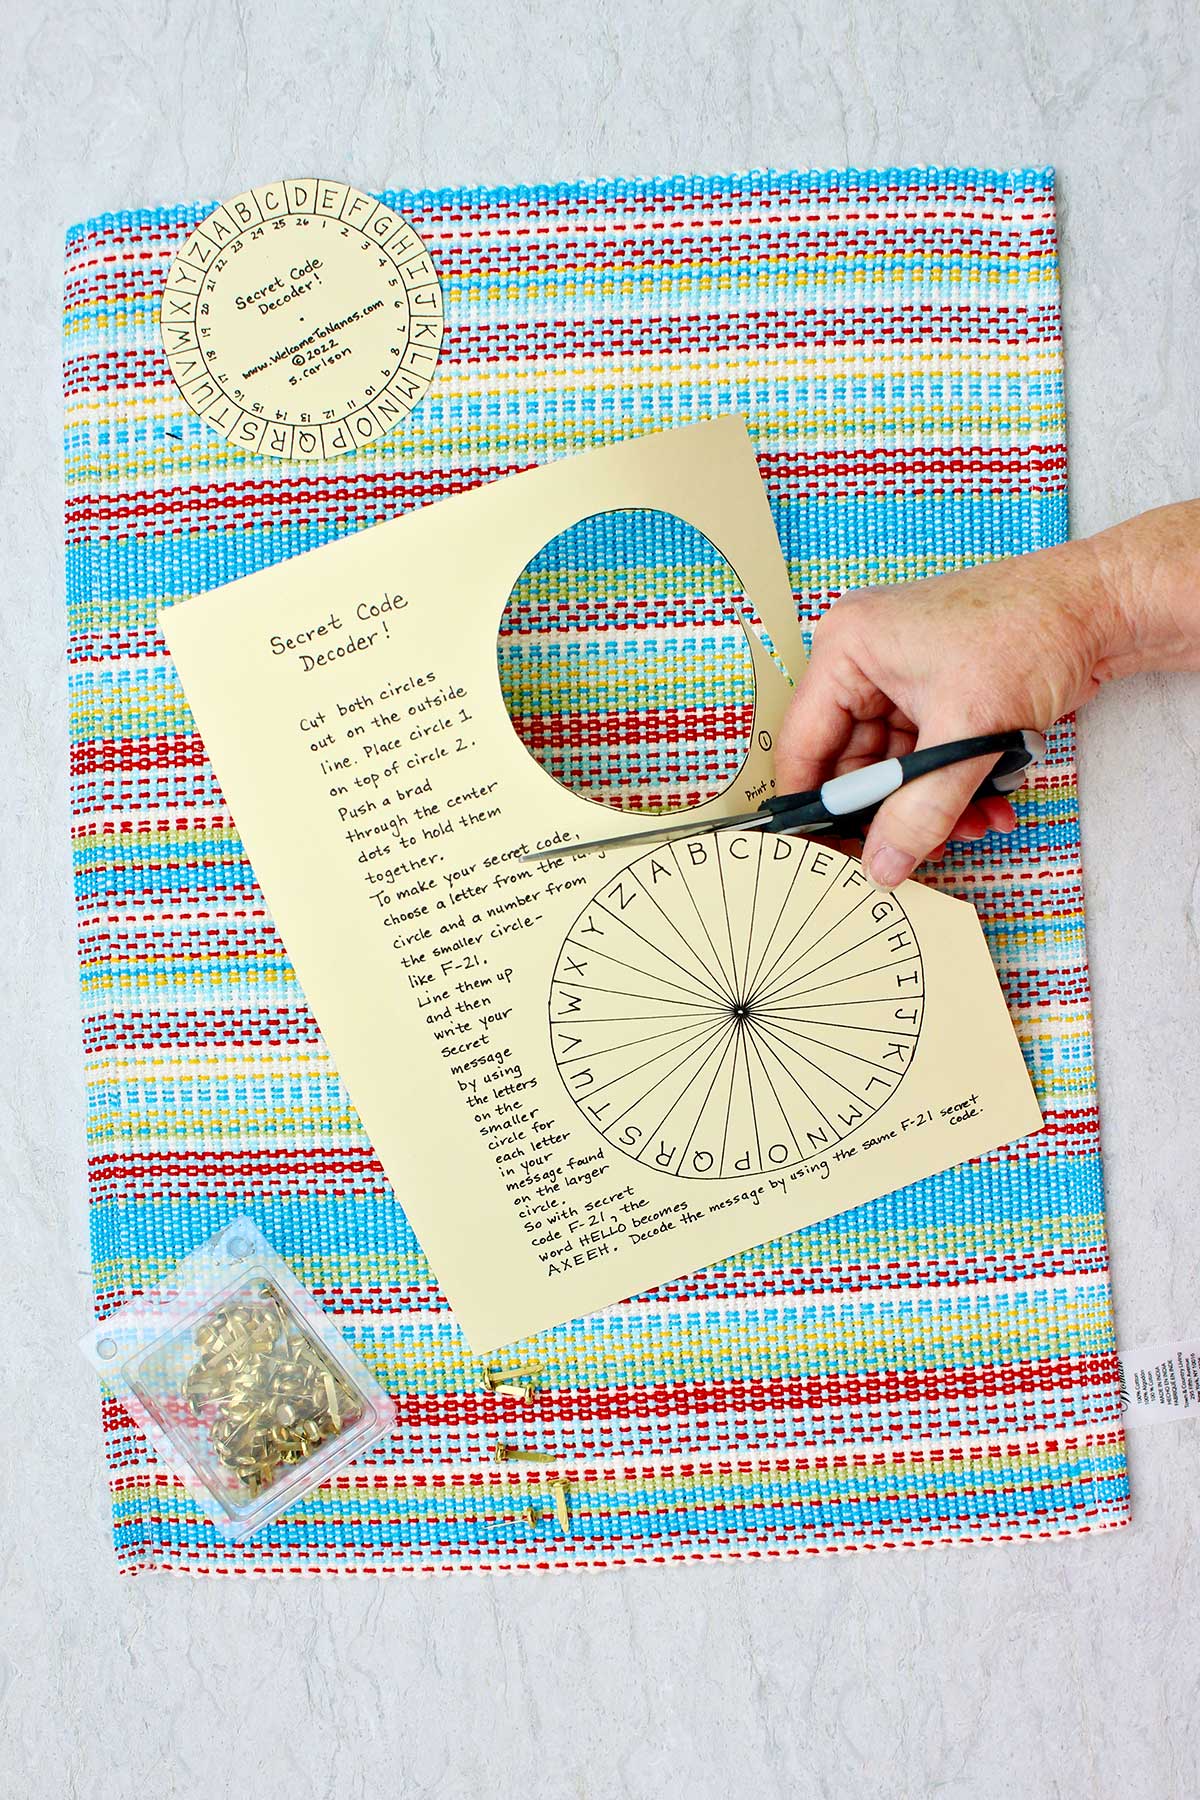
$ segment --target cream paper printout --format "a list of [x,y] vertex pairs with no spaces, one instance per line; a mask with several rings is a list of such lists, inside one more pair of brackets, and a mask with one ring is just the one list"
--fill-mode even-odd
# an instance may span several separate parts
[[[726,557],[786,668],[802,670],[804,653],[786,570],[744,422],[728,417],[590,452],[459,495],[164,610],[162,626],[221,785],[331,1055],[472,1348],[486,1352],[978,1155],[1039,1128],[1041,1116],[973,908],[911,882],[893,896],[874,890],[855,863],[816,840],[735,831],[570,858],[561,846],[630,829],[634,820],[563,789],[537,765],[515,735],[500,693],[496,632],[514,583],[544,544],[592,512],[655,507],[688,520]],[[792,688],[755,632],[746,627],[757,689],[751,750],[733,786],[693,812],[696,823],[751,809],[772,789],[771,746]]]

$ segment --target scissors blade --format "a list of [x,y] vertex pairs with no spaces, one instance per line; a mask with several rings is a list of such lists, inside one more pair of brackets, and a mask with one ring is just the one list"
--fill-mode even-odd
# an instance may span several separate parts
[[579,855],[653,844],[703,835],[729,829],[762,828],[769,816],[757,811],[752,813],[710,820],[697,824],[676,823],[602,839],[556,845],[548,850],[526,852],[516,860],[522,862],[539,862],[558,857]]

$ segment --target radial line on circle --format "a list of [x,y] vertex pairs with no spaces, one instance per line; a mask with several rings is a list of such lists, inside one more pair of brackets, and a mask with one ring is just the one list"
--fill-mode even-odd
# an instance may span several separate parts
[[751,898],[749,922],[746,935],[746,950],[740,994],[743,1004],[749,996],[749,964],[753,942],[759,886],[762,869],[763,839],[762,833],[757,833],[755,840],[757,854],[754,883]]
[[[781,1117],[796,1149],[798,1155],[802,1161],[806,1154],[801,1147],[789,1113],[775,1087],[752,1028],[748,1035],[750,1045],[763,1071],[763,1076],[777,1103]],[[815,1104],[802,1088],[800,1090],[815,1108]]]
[[[632,874],[666,922],[679,938],[689,953],[704,971],[706,975],[711,973],[700,960],[693,945],[688,940],[683,933],[658,902],[657,898],[645,883],[637,872],[637,863],[629,865],[626,872]],[[718,979],[724,982],[718,970]],[[732,992],[728,997],[734,999]]]
[[[795,977],[795,981],[806,981],[812,975],[860,949],[888,931],[897,929],[894,921],[890,921],[870,934],[808,970],[803,975]],[[794,985],[790,980],[781,987],[772,987],[760,993],[759,997],[761,1001],[776,1000]]]
[[[771,1043],[765,1041],[760,1045],[756,1031],[755,1042],[761,1058],[763,1050],[778,1063],[789,1083],[796,1088],[829,1131],[833,1132],[836,1141],[839,1135],[814,1098],[788,1066]],[[772,1090],[784,1116],[788,1116],[786,1108],[772,1081]]]
[[616,922],[620,924],[648,948],[667,961],[681,973],[685,975],[692,984],[693,991],[698,987],[719,1001],[723,1001],[726,997],[719,988],[715,988],[700,980],[667,952],[647,938],[629,922],[616,913],[601,900],[594,903]]
[[[727,1042],[723,1050],[712,1079],[696,1114],[695,1120],[680,1156],[681,1165],[690,1148],[709,1100],[719,1078],[723,1060],[730,1047]],[[723,1155],[722,1157],[721,1170],[723,1174]]]
[[817,946],[823,942],[872,897],[870,891],[855,902],[817,937],[808,942],[784,968],[772,972],[781,978],[789,970],[795,970],[802,975],[798,968]]
[[676,864],[681,880],[705,937],[713,953],[715,965],[720,975],[720,979],[728,1000],[736,1005],[734,984],[726,978],[717,949],[695,896],[687,882],[685,873],[679,863],[674,844],[667,844]]
[[[609,1129],[645,1098],[652,1089],[671,1077],[714,1036],[728,1029],[728,1024],[721,1024],[698,1031],[695,1035],[699,1039],[669,1070],[665,1071],[647,1088],[609,1125]],[[676,1045],[654,1057],[589,1090],[588,1097],[605,1091],[617,1082],[641,1071],[682,1047]]]
[[834,1054],[846,1057],[878,1070],[884,1074],[893,1075],[894,1071],[884,1064],[876,1062],[836,1045],[823,1043],[820,1039],[811,1038],[793,1026],[773,1021],[762,1020],[763,1028],[779,1033],[784,1033],[827,1050]]
[[[814,1002],[803,1010],[812,1011],[852,1006],[877,1005],[889,1006],[897,996],[881,995],[835,1001]],[[847,1029],[873,1029],[868,1027],[850,1025]],[[877,971],[872,970],[862,972],[851,979],[860,979],[862,973],[872,973]],[[915,1000],[923,998],[922,994],[911,997]],[[882,965],[881,969],[891,968],[895,965]],[[833,985],[833,982],[819,985],[825,986]],[[838,976],[839,981],[847,978]],[[828,1021],[831,1026],[837,1022]],[[788,1004],[794,1004],[794,1000]]]
[[[654,1130],[648,1134],[648,1138],[651,1138],[661,1131],[663,1125],[682,1097],[682,1093],[667,1109],[660,1119]],[[696,1072],[696,1076],[699,1077],[704,1067],[711,1056],[721,1050],[721,1045],[715,1045],[707,1050]],[[617,1119],[613,1121],[609,1128],[610,1130],[631,1111],[633,1106],[640,1103],[636,1099]],[[688,1059],[684,1058],[681,1063],[676,1065],[676,1069],[671,1071],[673,1075]],[[647,1097],[644,1093],[639,1099],[643,1099]],[[639,1153],[638,1160],[641,1160],[641,1153]],[[696,1050],[691,1053],[696,1055]]]
[[[826,982],[802,989],[791,996],[792,1000],[803,998],[811,993],[821,991],[826,987],[839,985],[842,981],[862,979],[866,975],[891,971],[903,965],[904,961],[919,962],[919,958],[915,956],[884,965],[875,965],[866,970],[859,970],[850,975],[842,974],[829,978]],[[919,994],[911,997],[923,997],[923,988]],[[853,1002],[839,1002],[838,1004],[850,1004]]]
[[[629,963],[607,951],[587,946],[589,954],[600,956],[662,987],[670,988],[694,998],[701,991],[695,986],[685,987],[640,966]],[[724,1007],[728,1002],[725,996],[717,996],[717,1004]]]
[[[650,1034],[643,1038],[627,1039],[599,1050],[563,1056],[555,1055],[560,1066],[577,1061],[592,1061],[604,1056],[609,1056],[619,1051],[626,1051],[668,1036],[676,1036],[681,1032],[688,1032],[696,1035],[709,1028],[709,1025],[690,1020],[663,1031]],[[556,1028],[562,1030],[567,1028],[563,1022],[554,1021]],[[592,1020],[591,1024],[615,1022]]]
[[737,956],[734,948],[727,890],[725,884],[722,860],[719,847],[714,852],[721,892],[726,931],[730,949],[731,961],[730,965],[733,977],[735,1004],[742,1004],[742,996],[739,990],[737,970]]
[[803,851],[791,871],[791,875],[782,897],[778,914],[765,943],[752,979],[748,984],[748,989],[753,988],[757,983],[772,942],[786,911],[797,879],[803,867]]
[[[681,1001],[675,1003],[675,1012],[666,1012],[654,1014],[614,1015],[601,1019],[592,1019],[587,1022],[598,1023],[654,1022],[674,1017],[680,1007],[686,1007],[690,1011],[701,1011],[714,1015],[724,1016],[729,1010],[728,1005],[705,1004],[700,1002]],[[566,983],[555,977],[558,985],[593,993],[653,999],[661,999],[661,996],[631,994],[625,990],[602,988],[576,982]],[[551,1024],[565,1025],[571,1018],[582,1015],[570,1014],[562,1019],[551,1018]]]
[[755,1103],[754,1086],[751,1076],[748,1055],[746,1051],[746,1041],[748,1030],[745,1019],[741,1017],[738,1021],[739,1033],[739,1046],[741,1050],[750,1105],[752,1124],[754,1132],[756,1156],[759,1172],[762,1168],[763,1158]]
[[[855,1032],[865,1032],[892,1037],[911,1037],[915,1042],[919,1037],[919,1030],[890,1029],[843,1022],[805,1018],[786,1008],[754,1005],[754,1017],[777,1023],[781,1019],[826,1029]],[[862,1002],[861,1004],[888,1005],[887,999],[880,1001]],[[859,1004],[854,1001],[844,1004]]]
[[779,1037],[773,1027],[762,1026],[757,1028],[769,1039],[775,1037],[790,1054],[795,1057],[863,1105],[871,1106],[869,1101],[848,1086],[836,1076],[799,1050]]
[[756,971],[755,982],[756,990],[761,990],[761,984],[770,981],[781,960],[786,956],[791,946],[804,931],[823,902],[837,889],[833,885],[823,889],[800,923],[777,954],[768,968]]

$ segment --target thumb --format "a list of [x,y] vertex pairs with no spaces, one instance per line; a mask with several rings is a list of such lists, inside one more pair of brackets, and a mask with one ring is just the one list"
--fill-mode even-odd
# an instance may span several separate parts
[[[889,888],[899,885],[940,845],[954,836],[955,828],[976,791],[998,759],[994,756],[985,756],[919,777],[901,788],[881,806],[872,821],[865,840],[862,861],[867,874],[879,886]],[[966,727],[924,728],[917,741],[918,750],[970,734]]]

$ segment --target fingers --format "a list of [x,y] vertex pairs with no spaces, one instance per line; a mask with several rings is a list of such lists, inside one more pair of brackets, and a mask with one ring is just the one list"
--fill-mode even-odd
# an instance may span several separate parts
[[[916,733],[912,722],[935,696],[900,662],[877,651],[881,634],[887,648],[884,611],[867,596],[843,602],[818,627],[808,668],[777,736],[776,779],[778,792],[801,792],[819,787],[827,778],[913,749],[949,741],[978,728],[967,725],[957,704],[945,716],[933,705]],[[974,800],[975,792],[996,761],[993,756],[919,778],[889,798],[873,820],[863,850],[863,866],[880,887],[896,886],[949,839],[979,839],[991,831],[1010,831],[1016,820],[1009,802],[999,795]]]
[[[870,825],[863,851],[863,867],[880,887],[893,888],[912,874],[913,870],[947,839],[957,836],[981,836],[992,824],[991,801],[973,802],[973,794],[995,764],[996,757],[983,757],[923,776],[898,790],[880,808]],[[923,728],[917,747],[948,741],[965,734],[961,729],[931,725]]]
[[803,792],[817,787],[830,776],[912,750],[916,735],[911,722],[865,672],[847,646],[848,638],[842,621],[849,611],[848,605],[823,619],[814,638],[812,656],[777,736],[775,770],[779,792]]
[[1013,829],[1016,821],[1015,814],[1009,802],[1001,796],[987,796],[981,799],[973,799],[958,820],[952,834],[956,841],[972,841],[980,839],[992,831],[1006,832]]
[[826,778],[850,740],[855,720],[845,708],[827,667],[815,655],[801,680],[779,732],[775,760],[776,782],[779,792],[804,792],[817,786]]

